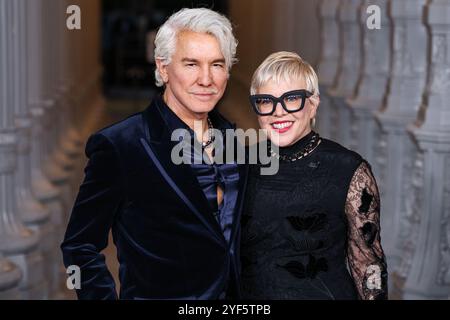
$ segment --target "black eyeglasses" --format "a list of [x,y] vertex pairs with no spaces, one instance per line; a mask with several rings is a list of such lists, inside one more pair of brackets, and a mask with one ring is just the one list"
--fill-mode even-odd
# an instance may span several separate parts
[[250,101],[254,110],[258,115],[265,116],[273,114],[275,112],[277,104],[280,103],[284,110],[289,113],[300,111],[304,108],[306,99],[312,96],[314,94],[304,89],[299,90],[295,90],[287,92],[278,98],[268,94],[258,94],[250,96]]

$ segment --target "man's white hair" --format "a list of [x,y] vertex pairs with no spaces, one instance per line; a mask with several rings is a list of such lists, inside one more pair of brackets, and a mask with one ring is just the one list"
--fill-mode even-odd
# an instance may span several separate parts
[[[215,37],[218,41],[227,67],[229,71],[234,63],[237,61],[236,56],[237,41],[234,36],[231,23],[226,17],[216,12],[206,8],[200,8],[190,9],[184,8],[172,15],[159,29],[155,39],[155,51],[154,53],[155,59],[160,59],[164,65],[170,64],[173,55],[176,49],[177,37],[180,31],[190,31],[209,34]],[[155,73],[156,85],[160,87],[165,85],[156,67]]]

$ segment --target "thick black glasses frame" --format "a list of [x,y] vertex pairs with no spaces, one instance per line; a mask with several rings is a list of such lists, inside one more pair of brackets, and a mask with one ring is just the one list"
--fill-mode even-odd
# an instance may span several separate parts
[[[253,108],[255,112],[259,115],[264,116],[271,115],[276,111],[276,106],[280,103],[284,110],[289,113],[292,113],[300,111],[304,108],[306,99],[314,94],[304,89],[299,90],[295,90],[287,92],[282,95],[278,98],[268,94],[262,94],[250,95],[250,101]],[[288,110],[283,100],[288,96],[293,96],[291,95],[301,96],[302,100],[301,104],[299,108],[295,110]],[[256,103],[257,99],[270,99],[272,102],[273,108],[271,112],[262,113],[258,109]]]

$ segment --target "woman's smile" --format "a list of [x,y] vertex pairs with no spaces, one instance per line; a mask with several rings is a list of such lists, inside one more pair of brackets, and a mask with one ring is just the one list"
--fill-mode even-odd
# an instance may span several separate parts
[[294,122],[292,121],[276,121],[272,123],[271,122],[272,129],[276,132],[280,134],[284,133],[290,130],[291,129]]

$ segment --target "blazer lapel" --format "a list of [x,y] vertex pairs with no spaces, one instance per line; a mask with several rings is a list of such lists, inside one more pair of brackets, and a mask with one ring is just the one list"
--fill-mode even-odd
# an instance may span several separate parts
[[171,154],[172,148],[176,145],[177,141],[171,141],[171,135],[158,109],[157,98],[143,113],[146,137],[139,139],[149,158],[156,166],[165,180],[180,198],[211,232],[222,245],[225,245],[225,240],[220,226],[217,222],[212,213],[205,195],[201,189],[195,176],[189,164],[185,164],[175,165],[171,158]]

